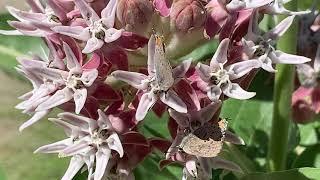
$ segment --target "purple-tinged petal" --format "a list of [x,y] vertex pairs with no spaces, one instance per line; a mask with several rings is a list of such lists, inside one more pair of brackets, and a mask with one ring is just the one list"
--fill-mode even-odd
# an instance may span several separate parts
[[253,9],[261,7],[270,3],[275,0],[253,0],[255,1],[250,0],[248,1],[246,1],[246,9]]
[[144,93],[141,98],[138,106],[137,109],[135,117],[136,117],[137,121],[139,121],[143,120],[146,115],[151,107],[156,103],[157,99],[154,93],[152,92],[147,92],[149,93]]
[[260,32],[258,20],[259,19],[258,15],[258,12],[257,11],[253,11],[252,15],[249,22],[248,31],[246,37],[247,40],[254,41],[254,42],[258,40]]
[[101,180],[104,174],[109,160],[111,155],[111,150],[106,148],[105,148],[103,152],[99,149],[98,148],[98,152],[96,154],[96,166],[94,176],[94,180]]
[[106,30],[104,30],[105,36],[104,40],[106,43],[110,43],[120,38],[122,34],[122,32],[125,30],[120,29],[122,30],[119,30],[114,28],[110,28]]
[[88,5],[86,1],[82,0],[74,0],[74,2],[77,7],[80,11],[82,16],[85,20],[88,26],[89,25],[93,22],[91,21],[98,21],[100,18],[92,8]]
[[18,30],[0,30],[0,34],[5,35],[15,35],[13,36],[19,35],[23,35],[23,33],[22,33]]
[[216,67],[218,63],[225,64],[227,62],[228,48],[230,40],[227,38],[223,40],[222,40],[219,45],[214,55],[211,60],[210,65],[211,68]]
[[90,33],[88,28],[85,28],[81,26],[55,26],[57,27],[53,27],[52,30],[58,33],[75,38],[76,39],[83,40],[81,41],[86,41],[90,39]]
[[218,157],[213,157],[215,158],[211,158],[211,164],[214,169],[224,169],[228,170],[242,173],[243,172],[240,167],[236,164],[230,161],[223,159],[222,159]]
[[80,64],[78,60],[70,47],[67,43],[63,42],[63,47],[66,57],[67,67],[69,70],[73,69],[80,70],[82,69]]
[[195,68],[197,72],[197,73],[203,81],[208,82],[210,82],[211,74],[210,76],[211,70],[210,66],[200,63],[199,62]]
[[[178,83],[175,84],[174,89],[180,98],[184,101],[187,106],[187,109],[190,110],[194,110],[199,111],[197,110],[201,109],[199,98],[196,91],[195,90],[191,85],[189,80],[184,79],[180,79]],[[183,90],[183,91],[180,90],[184,89]]]
[[196,178],[198,174],[197,173],[196,161],[194,160],[190,160],[186,162],[185,166],[190,175],[191,175]]
[[268,57],[267,58],[267,54],[264,55],[260,57],[259,58],[260,61],[262,61],[261,66],[261,68],[267,71],[273,73],[277,71],[273,68],[272,64],[273,64],[272,60]]
[[112,76],[118,80],[124,81],[125,82],[134,87],[138,89],[142,89],[142,90],[146,89],[148,85],[148,80],[147,82],[148,77],[145,75],[141,73],[133,72],[118,70],[111,73]]
[[236,99],[245,100],[245,99],[249,99],[255,96],[257,94],[254,92],[248,92],[242,89],[239,85],[235,83],[232,83],[228,85],[223,91],[224,94],[229,97]]
[[310,61],[312,60],[306,57],[302,56],[301,56],[285,53],[279,50],[274,51],[276,52],[271,52],[269,55],[269,56],[273,63],[290,64],[302,64]]
[[314,69],[316,72],[320,72],[320,45],[319,43],[317,50],[314,62]]
[[32,118],[25,122],[19,127],[19,131],[21,132],[22,131],[26,128],[32,125],[40,120],[46,116],[50,111],[48,110],[44,110],[42,111],[36,112],[32,117]]
[[229,76],[230,80],[238,79],[239,78],[245,75],[251,71],[252,69],[261,67],[261,63],[259,61],[255,60],[247,60],[245,61],[240,62],[233,64],[232,64],[226,68],[228,71]]
[[50,144],[39,147],[38,149],[33,152],[35,153],[58,153],[65,149],[65,148],[69,146],[68,145],[72,144],[72,138],[67,138],[69,139],[66,139]]
[[271,39],[275,40],[282,36],[283,36],[284,33],[288,30],[292,23],[295,17],[296,16],[290,16],[288,17],[283,20],[275,27],[264,35],[264,38],[267,39]]
[[153,5],[154,5],[156,10],[160,13],[161,16],[166,17],[170,15],[170,9],[171,3],[170,5],[169,0],[153,0]]
[[81,138],[81,140],[77,141],[73,144],[64,149],[61,153],[60,151],[60,156],[65,157],[71,156],[83,153],[90,151],[93,147],[89,146],[90,145],[89,142],[88,142],[84,140],[86,138],[82,137],[84,138]]
[[138,35],[138,34],[131,32],[125,31],[121,34],[123,35],[118,39],[116,43],[120,46],[126,49],[130,49],[133,50],[137,49],[142,48],[148,43],[149,39],[146,38],[146,37]]
[[83,53],[88,54],[93,52],[94,51],[99,49],[103,46],[104,42],[104,41],[95,37],[90,38],[87,42],[87,43],[85,47],[82,51]]
[[26,68],[26,69],[31,71],[32,72],[36,75],[40,77],[45,78],[49,80],[51,80],[55,82],[60,82],[64,80],[61,78],[67,75],[67,72],[57,69],[49,68],[43,67],[45,68],[33,67],[29,67],[31,68]]
[[117,7],[117,0],[111,0],[107,3],[109,4],[102,10],[101,15],[102,21],[104,25],[106,25],[107,28],[112,28],[114,25],[115,19],[115,15]]
[[231,143],[239,145],[245,145],[245,143],[243,139],[235,134],[229,131],[226,131],[225,135],[225,139],[224,140]]
[[123,158],[124,152],[121,141],[120,142],[119,136],[115,133],[112,134],[112,136],[111,134],[107,140],[108,146],[111,149],[116,151],[120,155],[120,159],[122,156]]
[[175,67],[172,71],[172,76],[173,74],[174,79],[179,78],[183,78],[189,69],[191,65],[192,61],[192,58],[189,59],[184,61],[179,65]]
[[69,88],[65,88],[61,90],[58,90],[57,92],[44,102],[39,105],[36,109],[36,111],[41,111],[51,109],[55,107],[65,103],[69,101],[73,98],[73,92]]
[[46,12],[45,11],[43,7],[39,1],[40,0],[26,0],[26,1],[31,8],[33,12],[40,13]]
[[62,119],[64,121],[77,127],[81,128],[81,129],[86,131],[91,132],[96,129],[98,128],[98,126],[95,120],[88,118],[89,117],[79,116],[71,113],[65,112],[67,113],[62,113],[58,114],[58,117]]
[[180,113],[172,109],[169,109],[168,111],[170,116],[175,120],[180,127],[189,127],[189,119],[187,115],[188,114]]
[[73,178],[79,171],[83,166],[85,164],[84,160],[80,157],[78,156],[74,156],[76,157],[72,157],[69,164],[68,168],[64,175],[61,179],[62,180],[69,180],[73,179]]
[[53,44],[48,38],[45,38],[46,43],[49,49],[49,53],[48,58],[50,67],[55,67],[59,69],[63,70],[65,69],[65,65],[62,59],[60,59],[58,53]]
[[90,59],[82,66],[83,71],[84,69],[84,73],[86,72],[90,72],[87,70],[91,70],[98,69],[101,63],[101,59],[99,55],[95,53],[94,53]]
[[79,114],[83,107],[86,101],[87,95],[87,89],[83,88],[82,89],[78,89],[75,91],[73,97],[74,95],[75,107],[75,113],[78,114]]
[[98,71],[95,69],[89,71],[85,71],[82,73],[81,80],[85,86],[90,87],[94,82],[98,76]]
[[8,24],[12,27],[13,27],[19,31],[23,34],[29,36],[41,37],[45,37],[47,34],[43,31],[30,24],[24,22],[14,21],[8,21]]
[[63,120],[55,118],[49,118],[48,120],[61,127],[65,130],[64,131],[68,137],[77,137],[79,135],[80,127],[75,126]]
[[155,59],[154,60],[155,50],[156,44],[154,35],[151,35],[151,36],[148,42],[148,74],[151,75],[155,74],[155,67],[154,63]]
[[201,119],[200,119],[202,123],[205,123],[211,120],[213,117],[218,111],[221,107],[221,103],[222,104],[220,100],[219,100],[215,102],[213,102],[205,107],[203,108],[199,111]]
[[211,101],[218,101],[222,93],[222,92],[219,86],[212,86],[208,89],[207,94],[207,95]]
[[166,92],[164,92],[160,94],[160,99],[163,103],[167,105],[178,112],[183,113],[187,113],[187,107],[183,101],[180,98],[173,90],[170,89]]
[[47,2],[50,7],[53,11],[56,16],[58,17],[61,22],[63,22],[67,21],[67,15],[65,14],[69,13],[65,11],[59,4],[54,1],[56,0],[48,0]]
[[232,1],[227,4],[226,5],[226,9],[231,12],[238,11],[246,8],[246,2],[245,2],[241,0],[230,0]]
[[113,128],[111,123],[109,119],[102,110],[98,109],[99,118],[98,118],[97,122],[98,126],[102,129],[111,129]]

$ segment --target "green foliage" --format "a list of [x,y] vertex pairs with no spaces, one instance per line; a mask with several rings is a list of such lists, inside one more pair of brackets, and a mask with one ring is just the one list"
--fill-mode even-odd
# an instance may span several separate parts
[[293,169],[284,171],[280,171],[269,173],[255,173],[246,175],[245,177],[240,180],[285,180],[289,179],[296,180],[319,180],[320,176],[320,169],[318,168],[301,168],[299,169]]

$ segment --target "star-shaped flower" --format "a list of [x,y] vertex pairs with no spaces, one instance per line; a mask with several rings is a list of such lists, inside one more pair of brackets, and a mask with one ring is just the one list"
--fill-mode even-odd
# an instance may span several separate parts
[[110,152],[113,150],[117,152],[121,158],[124,154],[123,146],[117,133],[115,131],[111,123],[107,116],[100,110],[98,110],[99,118],[96,120],[81,116],[78,116],[71,113],[61,113],[58,115],[59,119],[49,119],[53,122],[64,128],[66,133],[69,138],[59,141],[55,143],[43,146],[37,149],[34,153],[59,153],[60,156],[64,157],[71,156],[70,164],[62,180],[72,179],[85,163],[86,164],[89,172],[88,179],[101,180],[105,173],[108,162],[114,155]]
[[226,67],[224,66],[227,62],[227,58],[228,48],[230,40],[225,38],[220,44],[210,62],[210,66],[200,63],[196,67],[197,72],[202,80],[208,84],[207,90],[207,94],[209,98],[213,101],[215,101],[219,99],[222,93],[229,97],[237,99],[247,99],[252,98],[256,94],[253,92],[248,92],[244,90],[237,83],[231,82],[249,73],[252,69],[261,67],[259,61],[255,60],[249,60],[236,63],[230,65]]
[[261,63],[261,67],[265,70],[271,72],[275,72],[275,70],[272,66],[272,64],[302,64],[306,62],[310,61],[310,59],[305,57],[296,55],[288,54],[279,50],[276,50],[275,47],[276,43],[281,36],[288,30],[291,25],[293,21],[295,16],[290,16],[281,21],[278,25],[268,32],[261,36],[260,30],[258,26],[258,15],[256,11],[250,20],[248,29],[248,33],[243,40],[244,50],[247,55],[250,59],[258,59]]
[[113,28],[115,21],[115,16],[117,5],[117,0],[110,0],[107,6],[102,10],[101,15],[101,19],[97,14],[84,0],[75,0],[74,2],[80,11],[82,16],[84,19],[88,27],[76,26],[57,26],[52,29],[61,34],[63,34],[83,41],[87,41],[85,48],[81,51],[84,53],[90,53],[96,50],[101,48],[105,43],[109,43],[119,39],[123,31]]
[[189,68],[191,64],[191,60],[184,61],[182,64],[173,69],[171,67],[169,62],[166,58],[164,53],[165,51],[161,36],[153,35],[150,38],[148,45],[148,75],[140,73],[134,72],[122,71],[118,70],[113,72],[112,75],[117,79],[123,81],[140,90],[143,91],[143,94],[138,105],[136,115],[136,120],[142,120],[146,115],[149,109],[160,99],[163,103],[176,110],[180,112],[187,112],[187,108],[185,104],[178,96],[172,88],[177,81],[182,78]]

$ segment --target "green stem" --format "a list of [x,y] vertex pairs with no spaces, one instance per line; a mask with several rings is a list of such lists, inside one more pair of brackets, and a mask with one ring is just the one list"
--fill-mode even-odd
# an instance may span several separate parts
[[[291,96],[293,91],[294,73],[294,66],[290,65],[276,65],[277,72],[275,76],[274,93],[274,98],[273,119],[272,124],[271,135],[269,143],[268,156],[267,164],[269,171],[278,171],[286,169],[286,162],[288,151],[288,139],[289,127],[291,120]],[[292,26],[278,42],[278,49],[279,49],[285,52],[295,54],[296,52],[297,23],[295,21]],[[293,0],[288,4],[287,8],[291,10],[297,10],[297,0]]]

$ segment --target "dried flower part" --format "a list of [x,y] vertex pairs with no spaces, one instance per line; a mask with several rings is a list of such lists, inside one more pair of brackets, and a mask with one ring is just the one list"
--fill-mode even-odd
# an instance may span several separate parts
[[152,17],[154,11],[152,3],[148,0],[119,0],[119,3],[117,9],[117,17],[120,22],[124,25],[131,25],[132,28],[140,28],[141,26],[145,26],[149,24]]
[[200,0],[178,0],[173,3],[171,9],[170,17],[171,19],[171,23],[174,28],[179,31],[186,32],[194,28],[198,28],[203,27],[204,24],[206,19],[206,11],[204,7],[204,2]]

